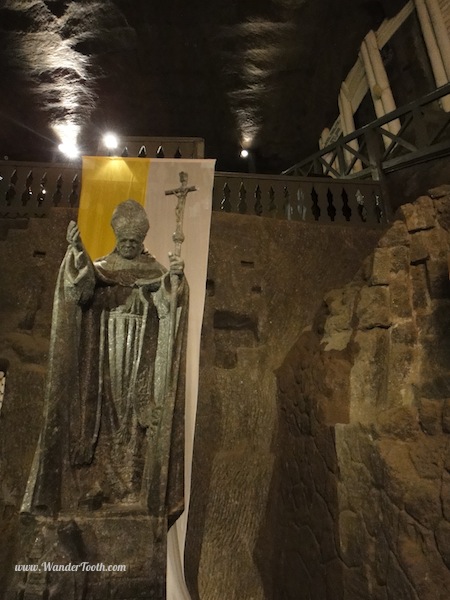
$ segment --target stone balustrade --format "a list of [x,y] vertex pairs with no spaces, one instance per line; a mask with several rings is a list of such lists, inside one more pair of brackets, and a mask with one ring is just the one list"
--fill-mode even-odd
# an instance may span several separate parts
[[[213,199],[213,210],[299,221],[375,226],[382,225],[387,221],[381,186],[378,182],[343,180],[315,177],[300,177],[217,172],[215,176]],[[81,166],[68,163],[14,163],[10,161],[0,161],[0,218],[14,219],[46,216],[52,207],[78,207],[81,189]]]
[[296,221],[375,226],[386,223],[386,215],[380,183],[371,181],[341,180],[323,177],[303,177],[229,173],[218,172],[215,176],[213,199],[213,210],[286,219]]

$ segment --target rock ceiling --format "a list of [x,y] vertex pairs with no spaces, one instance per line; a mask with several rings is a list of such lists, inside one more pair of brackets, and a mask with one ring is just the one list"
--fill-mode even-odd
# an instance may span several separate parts
[[151,0],[2,0],[0,11],[1,38],[0,157],[6,155],[13,159],[47,160],[55,157],[59,131],[79,126],[79,141],[86,152],[95,152],[98,139],[107,128],[125,135],[160,136],[197,136],[206,138],[206,155],[218,158],[218,168],[224,170],[247,170],[238,155],[241,145],[247,145],[254,153],[258,171],[277,172],[317,149],[317,140],[323,127],[332,124],[337,115],[337,95],[341,81],[353,64],[361,40],[370,28],[376,28],[382,19],[395,13],[406,0],[168,0],[162,3]]

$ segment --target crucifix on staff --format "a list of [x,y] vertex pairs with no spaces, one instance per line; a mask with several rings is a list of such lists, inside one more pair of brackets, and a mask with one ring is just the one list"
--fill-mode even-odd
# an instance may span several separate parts
[[[169,254],[169,257],[181,257],[181,247],[184,240],[183,224],[184,212],[187,195],[191,192],[197,191],[196,186],[188,186],[188,173],[181,171],[179,175],[181,185],[177,188],[164,191],[166,196],[175,195],[177,198],[177,204],[175,209],[176,223],[176,229],[172,236],[173,241],[175,245],[174,252]],[[177,298],[179,279],[175,273],[171,273],[170,279],[171,285],[171,294],[170,309],[171,327],[170,338],[168,346],[168,366],[172,365],[173,349],[173,341],[175,338]],[[171,374],[171,369],[167,368],[167,384],[169,383]]]

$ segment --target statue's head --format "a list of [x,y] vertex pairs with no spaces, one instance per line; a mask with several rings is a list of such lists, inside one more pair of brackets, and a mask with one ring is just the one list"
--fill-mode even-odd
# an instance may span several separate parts
[[137,201],[129,199],[123,202],[116,207],[112,215],[111,224],[116,237],[116,250],[123,258],[131,260],[137,257],[143,251],[143,242],[149,228],[149,222],[144,208]]

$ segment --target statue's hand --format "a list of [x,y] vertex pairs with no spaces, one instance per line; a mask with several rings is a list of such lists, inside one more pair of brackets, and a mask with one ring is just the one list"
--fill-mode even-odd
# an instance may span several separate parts
[[143,287],[148,286],[151,282],[151,280],[141,278],[143,279],[137,279],[134,283],[134,287]]
[[182,277],[184,272],[184,261],[179,256],[172,254],[174,253],[169,253],[170,269],[169,268],[171,276],[172,275],[176,275],[180,277]]
[[82,252],[83,248],[80,232],[78,226],[75,221],[70,221],[67,229],[67,233],[66,237],[69,244],[77,250]]
[[141,278],[143,279],[138,279],[134,282],[133,287],[142,289],[145,292],[153,292],[158,290],[161,284],[161,278],[151,279],[145,279]]

